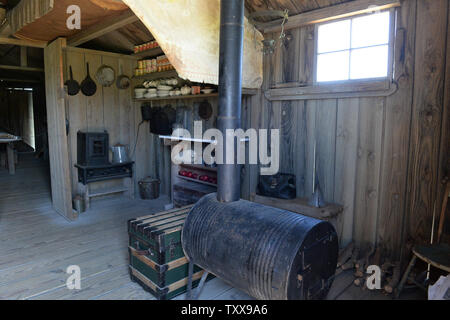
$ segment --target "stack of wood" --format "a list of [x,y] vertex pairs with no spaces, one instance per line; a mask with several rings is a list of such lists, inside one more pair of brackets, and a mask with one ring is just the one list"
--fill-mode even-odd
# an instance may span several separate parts
[[362,288],[363,290],[367,289],[367,278],[371,276],[372,273],[367,273],[367,268],[372,265],[379,266],[381,269],[381,287],[386,294],[392,294],[396,288],[400,280],[400,266],[398,262],[393,263],[387,260],[382,261],[382,253],[381,249],[370,246],[366,249],[362,251],[361,249],[355,246],[354,242],[350,242],[345,248],[340,251],[337,265],[336,276],[342,273],[342,272],[352,270],[355,279],[354,279],[353,284],[358,287]]

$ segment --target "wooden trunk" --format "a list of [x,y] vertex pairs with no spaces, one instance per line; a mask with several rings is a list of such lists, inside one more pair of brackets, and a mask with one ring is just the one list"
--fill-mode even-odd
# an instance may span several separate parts
[[[128,222],[129,239],[130,275],[132,280],[137,282],[146,290],[153,294],[157,299],[162,300],[170,299],[182,293],[186,292],[188,280],[188,260],[184,254],[181,243],[181,235],[183,224],[191,206],[180,208],[162,212],[156,214],[133,219]],[[193,276],[193,286],[195,287],[199,282],[204,271],[195,265]]]

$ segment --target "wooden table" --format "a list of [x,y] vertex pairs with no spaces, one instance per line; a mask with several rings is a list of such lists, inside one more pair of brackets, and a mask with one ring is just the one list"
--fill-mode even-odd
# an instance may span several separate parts
[[15,164],[14,147],[14,143],[22,140],[21,138],[8,133],[2,132],[0,132],[0,143],[6,144],[6,150],[8,169],[10,174],[13,175],[15,174]]

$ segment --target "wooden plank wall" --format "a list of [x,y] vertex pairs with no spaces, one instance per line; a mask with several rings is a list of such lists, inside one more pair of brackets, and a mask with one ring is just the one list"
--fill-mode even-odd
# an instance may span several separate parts
[[[336,226],[342,246],[353,239],[362,247],[377,244],[395,257],[399,257],[404,239],[429,239],[434,202],[438,187],[438,170],[442,139],[448,140],[441,131],[442,127],[445,61],[448,15],[448,0],[404,0],[400,8],[396,9],[395,51],[394,55],[395,79],[399,88],[395,94],[385,97],[304,100],[270,102],[262,95],[252,98],[252,106],[249,117],[254,128],[276,128],[281,130],[281,171],[297,175],[297,196],[308,197],[312,192],[313,149],[317,144],[318,172],[319,179],[326,200],[344,205],[344,212],[338,220]],[[277,47],[275,53],[264,57],[264,77],[263,91],[282,83],[299,82],[305,85],[312,85],[314,68],[314,25],[287,31],[289,41]],[[247,176],[249,193],[256,192],[257,170],[253,168]],[[266,38],[278,39],[279,34],[266,34]]]
[[448,159],[440,159],[440,152],[448,155],[448,151],[440,149],[442,139],[448,145],[449,136],[441,136],[443,125],[443,115],[448,115],[448,110],[444,110],[444,79],[450,77],[450,74],[445,75],[449,1],[443,0],[417,0],[416,32],[414,86],[412,113],[407,192],[408,196],[406,209],[408,213],[405,225],[405,231],[406,241],[413,243],[419,239],[425,242],[429,242],[434,209],[439,216],[441,199],[436,196],[442,193],[443,186],[438,179],[440,165],[439,160],[448,162]]
[[[130,155],[136,138],[137,120],[137,114],[132,101],[132,88],[120,90],[116,87],[115,83],[109,87],[103,87],[97,83],[97,92],[91,97],[84,96],[81,92],[74,96],[66,96],[66,115],[69,122],[69,150],[72,191],[73,195],[81,192],[78,185],[78,173],[74,166],[77,161],[77,131],[101,132],[105,130],[109,133],[110,145],[122,144],[130,146]],[[68,48],[65,52],[65,62],[64,67],[65,79],[69,79],[69,67],[72,66],[74,79],[81,83],[86,76],[86,64],[89,63],[91,79],[95,79],[95,73],[101,65],[111,66],[115,71],[117,76],[122,73],[131,77],[135,66],[135,59],[129,57],[98,51]],[[136,161],[135,170],[146,165],[146,156],[137,152],[137,156],[132,160]],[[111,181],[93,184],[93,189],[121,183],[121,181]],[[141,139],[137,147],[140,151],[145,148],[145,140]]]

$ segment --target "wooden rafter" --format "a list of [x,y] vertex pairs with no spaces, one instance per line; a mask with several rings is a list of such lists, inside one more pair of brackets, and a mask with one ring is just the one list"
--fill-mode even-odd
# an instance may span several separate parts
[[87,29],[82,31],[67,39],[67,44],[70,46],[78,46],[84,43],[97,38],[103,35],[108,33],[139,20],[137,16],[130,10],[128,10],[117,17],[112,17],[108,18],[97,24]]
[[0,44],[16,45],[18,46],[33,47],[44,48],[48,45],[46,41],[42,41],[24,40],[11,38],[5,37],[0,37]]
[[1,65],[0,65],[0,69],[13,70],[20,71],[37,72],[44,72],[44,69],[42,68],[38,68],[22,66]]

